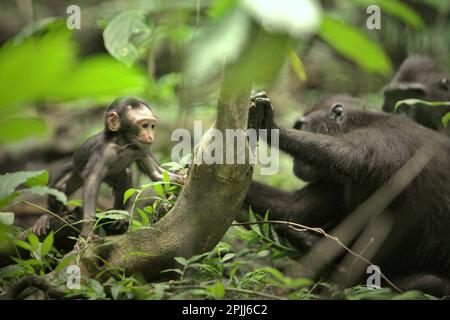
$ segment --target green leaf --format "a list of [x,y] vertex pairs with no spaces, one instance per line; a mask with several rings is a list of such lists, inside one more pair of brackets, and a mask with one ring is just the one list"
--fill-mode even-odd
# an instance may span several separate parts
[[14,241],[13,239],[13,243],[17,246],[26,250],[30,252],[33,250],[30,244],[29,243],[22,240],[15,239]]
[[[270,233],[270,224],[268,223],[264,223],[262,226],[262,230],[263,234],[267,237],[269,237]],[[269,220],[269,210],[267,210],[265,214],[264,219],[263,221],[266,222]]]
[[235,257],[235,254],[233,253],[227,253],[221,260],[222,264],[223,263]]
[[223,284],[219,281],[217,281],[212,289],[212,293],[213,293],[216,299],[221,299],[224,297],[225,293],[225,288]]
[[165,169],[163,172],[163,182],[170,183],[169,175],[167,171]]
[[42,243],[41,250],[41,257],[45,257],[50,250],[51,250],[54,240],[54,238],[53,231],[51,231],[46,237]]
[[425,105],[431,107],[446,107],[450,106],[450,102],[441,102],[435,101],[437,102],[428,101],[417,99],[403,99],[405,100],[401,100],[396,103],[394,108],[394,112],[398,111],[398,108],[402,106],[403,105],[411,106],[418,105]]
[[30,232],[27,237],[33,251],[37,251],[39,249],[40,243],[38,238],[36,234]]
[[50,188],[46,186],[36,186],[34,187],[21,190],[20,189],[21,194],[26,192],[35,194],[40,195],[50,195],[54,196],[57,200],[64,204],[68,203],[67,202],[67,196],[62,192],[56,189]]
[[446,127],[447,127],[450,120],[450,112],[449,112],[442,118],[441,122],[442,120],[442,124]]
[[295,51],[291,48],[289,48],[288,51],[288,55],[291,66],[297,76],[300,80],[304,82],[307,81],[307,77],[305,69],[303,64],[301,60]]
[[12,225],[14,222],[14,215],[16,215],[12,212],[0,212],[0,223],[2,223],[6,225]]
[[119,14],[110,21],[103,34],[105,46],[109,53],[118,60],[129,66],[137,60],[146,48],[142,45],[147,41],[151,34],[151,30],[146,20],[146,16],[145,12],[138,10],[131,10]]
[[32,37],[27,39],[18,45],[13,45],[11,41],[4,45],[0,50],[0,86],[2,90],[0,97],[0,119],[6,115],[10,116],[21,112],[21,108],[26,106],[26,103],[32,102],[45,97],[51,92],[65,81],[65,76],[74,63],[76,55],[75,43],[71,39],[72,32],[65,27],[63,27],[48,33],[41,37]]
[[128,189],[125,193],[124,196],[123,204],[125,204],[129,198],[133,196],[135,193],[139,191],[140,190],[133,188]]
[[157,193],[160,197],[164,197],[164,191],[162,185],[158,183],[154,183],[153,185],[152,183],[152,187]]
[[319,34],[320,37],[338,52],[345,57],[356,63],[367,71],[380,74],[385,76],[390,74],[392,71],[392,63],[382,47],[378,44],[372,41],[363,33],[352,26],[329,16],[324,16],[322,22]]
[[141,217],[142,223],[144,226],[148,226],[150,225],[150,221],[148,216],[142,209],[138,208],[137,207],[137,211],[140,217]]
[[74,99],[79,97],[88,98],[105,97],[116,96],[120,94],[134,94],[143,92],[146,86],[147,81],[143,72],[137,68],[130,68],[126,66],[107,55],[99,55],[83,61],[72,70],[71,74],[49,95],[58,100],[67,100]]
[[185,258],[181,257],[175,257],[175,260],[180,264],[184,266],[185,266],[189,263],[188,262]]
[[18,141],[25,138],[30,137],[39,137],[43,136],[47,132],[45,124],[42,120],[37,118],[21,117],[13,117],[11,118],[7,118],[0,120],[0,144]]
[[0,175],[0,208],[5,206],[12,201],[15,197],[20,194],[14,190],[19,186],[24,185],[30,187],[47,184],[48,180],[48,172],[44,170],[42,171],[23,171],[11,173],[8,173],[4,175]]
[[425,28],[425,24],[420,15],[418,14],[411,8],[406,4],[396,0],[352,0],[357,3],[361,4],[365,7],[372,5],[378,5],[383,13],[386,13],[401,20],[406,24],[417,30],[422,30]]
[[93,279],[89,279],[89,285],[97,295],[101,297],[104,296],[104,289],[102,285],[97,281]]
[[55,269],[55,270],[57,273],[61,271],[71,263],[76,257],[75,255],[67,255],[60,261]]

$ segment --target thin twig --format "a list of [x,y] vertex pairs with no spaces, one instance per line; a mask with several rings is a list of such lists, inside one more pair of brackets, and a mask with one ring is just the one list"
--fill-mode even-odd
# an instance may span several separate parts
[[[287,221],[275,220],[269,220],[267,221],[261,221],[247,222],[233,223],[232,226],[236,226],[253,225],[255,224],[260,225],[268,223],[269,224],[280,224],[289,226],[293,230],[301,232],[306,231],[311,231],[323,235],[324,237],[334,241],[348,252],[354,256],[360,259],[369,265],[373,265],[373,263],[367,259],[356,253],[338,239],[338,238],[327,233],[321,228],[316,228],[310,227],[296,223]],[[402,294],[404,292],[399,288],[391,281],[380,271],[380,276],[393,288]]]
[[78,228],[77,230],[71,223],[60,216],[45,208],[38,205],[32,203],[26,200],[20,200],[4,208],[3,210],[13,207],[21,203],[24,203],[41,210],[59,219],[73,229],[78,232]]

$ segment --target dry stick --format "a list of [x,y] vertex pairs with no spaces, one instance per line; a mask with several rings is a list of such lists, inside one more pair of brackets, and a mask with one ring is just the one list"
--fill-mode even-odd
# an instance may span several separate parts
[[[266,221],[261,221],[247,222],[233,223],[232,226],[236,226],[253,225],[255,224],[260,225],[268,223],[269,224],[280,224],[289,226],[292,229],[299,232],[302,232],[306,230],[318,233],[329,239],[334,241],[348,252],[354,256],[360,259],[369,265],[373,265],[372,262],[353,251],[336,237],[331,235],[327,233],[321,228],[315,228],[287,221],[275,220],[270,220]],[[391,286],[396,290],[401,293],[403,293],[403,291],[395,285],[380,271],[380,276]]]
[[[225,291],[241,293],[254,295],[264,297],[269,299],[278,300],[289,300],[278,296],[250,290],[237,288],[233,288],[225,287]],[[180,286],[175,285],[171,285],[172,290],[173,289],[205,289],[205,291],[208,287],[207,286],[193,285],[178,285]]]

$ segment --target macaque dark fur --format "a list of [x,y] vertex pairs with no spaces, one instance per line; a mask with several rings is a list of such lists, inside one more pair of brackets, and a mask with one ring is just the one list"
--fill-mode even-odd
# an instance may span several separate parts
[[[450,266],[450,142],[447,137],[417,124],[404,116],[362,109],[363,103],[359,100],[344,96],[330,96],[319,101],[296,122],[293,129],[279,128],[279,146],[281,150],[291,155],[294,161],[294,175],[309,183],[301,189],[293,192],[287,192],[253,181],[245,201],[256,213],[263,214],[269,209],[270,220],[285,220],[329,231],[341,222],[400,169],[424,146],[435,151],[433,157],[411,183],[387,208],[386,212],[392,215],[393,221],[392,229],[371,261],[381,267],[381,271],[404,289],[417,289],[440,296],[450,293]],[[289,228],[281,227],[280,232],[284,234],[299,248],[306,251],[314,245],[320,236],[306,232],[298,232]],[[264,92],[251,97],[258,108],[264,108],[266,129],[278,129],[273,119],[271,102]]]
[[[83,216],[84,220],[81,236],[87,238],[92,235],[96,206],[101,183],[105,182],[112,187],[115,195],[114,204],[114,209],[121,209],[128,210],[130,201],[124,204],[124,192],[132,186],[132,174],[129,166],[136,161],[140,169],[154,181],[163,180],[163,169],[151,154],[149,147],[154,139],[153,128],[157,121],[150,107],[144,102],[138,99],[125,97],[117,99],[111,103],[105,113],[105,129],[87,140],[75,153],[71,162],[62,167],[58,173],[51,178],[49,185],[64,192],[68,197],[83,186],[84,190],[83,203]],[[32,228],[39,235],[46,234],[51,216],[45,215],[38,220]],[[49,210],[56,214],[61,214],[64,206],[53,197],[49,197]],[[183,177],[169,172],[169,177],[171,181],[181,182]]]

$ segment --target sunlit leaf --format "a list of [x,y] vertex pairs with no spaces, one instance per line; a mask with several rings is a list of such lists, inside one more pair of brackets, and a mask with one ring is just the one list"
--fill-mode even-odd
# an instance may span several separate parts
[[50,232],[46,237],[42,243],[41,250],[41,257],[45,257],[47,254],[51,249],[54,241],[54,237],[53,232]]
[[104,219],[119,220],[126,219],[130,217],[130,213],[128,211],[124,210],[120,210],[112,209],[114,210],[109,210],[97,213],[96,214],[95,216],[100,219]]
[[272,31],[289,34],[293,36],[298,36],[315,31],[320,24],[320,8],[315,1],[309,0],[283,0],[271,1],[249,0],[243,0],[242,3],[245,9],[259,22],[269,30]]
[[235,257],[235,254],[233,253],[227,253],[221,260],[222,264],[223,263]]
[[181,257],[175,257],[175,260],[180,264],[184,266],[185,266],[189,263],[188,262],[185,258]]
[[0,223],[2,223],[6,225],[12,225],[14,222],[14,215],[16,215],[12,212],[0,212]]
[[328,16],[324,16],[322,21],[319,36],[338,52],[345,57],[356,63],[368,71],[384,75],[390,74],[392,70],[392,65],[390,60],[384,51],[382,47],[375,42],[371,40],[363,33],[354,27],[336,19]]
[[37,235],[31,232],[29,232],[27,238],[30,244],[33,251],[37,251],[39,249],[40,243],[39,239],[38,239]]
[[140,190],[133,188],[128,189],[124,194],[124,197],[123,204],[125,204],[129,198],[133,196],[135,193],[139,191]]

